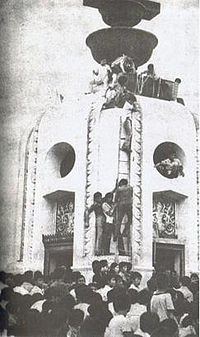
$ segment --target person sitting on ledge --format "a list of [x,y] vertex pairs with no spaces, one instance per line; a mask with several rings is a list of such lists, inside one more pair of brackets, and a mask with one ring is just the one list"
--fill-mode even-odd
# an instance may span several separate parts
[[169,178],[176,178],[179,176],[183,176],[184,178],[183,166],[179,158],[178,159],[175,153],[173,153],[169,155],[169,157],[156,164],[155,166],[161,174]]
[[90,89],[88,93],[95,93],[101,90],[103,91],[102,97],[103,95],[104,97],[105,92],[112,77],[112,72],[111,67],[107,64],[107,60],[106,59],[102,59],[99,66],[95,69],[93,71],[93,79],[90,83]]

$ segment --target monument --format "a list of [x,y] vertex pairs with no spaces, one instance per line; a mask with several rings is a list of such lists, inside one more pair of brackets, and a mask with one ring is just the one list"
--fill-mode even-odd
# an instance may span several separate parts
[[180,276],[197,270],[197,216],[196,129],[193,117],[178,94],[179,78],[173,81],[161,78],[155,73],[153,64],[147,64],[147,70],[141,73],[140,66],[148,62],[159,41],[154,34],[134,27],[142,20],[151,20],[160,13],[160,3],[148,0],[84,0],[82,4],[98,10],[108,27],[91,33],[85,41],[98,65],[94,70],[85,95],[77,105],[77,99],[69,98],[62,103],[62,108],[42,115],[29,135],[26,150],[20,253],[18,265],[35,270],[43,270],[47,276],[59,265],[71,265],[74,270],[80,270],[90,280],[92,268],[92,261],[96,259],[106,259],[110,262],[131,261],[134,270],[140,271],[144,277],[144,282],[152,273],[153,269],[175,270]]

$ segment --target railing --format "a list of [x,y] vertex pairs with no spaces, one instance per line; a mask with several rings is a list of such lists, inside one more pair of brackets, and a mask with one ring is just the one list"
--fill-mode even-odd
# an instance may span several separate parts
[[137,90],[135,93],[143,96],[156,98],[166,100],[173,101],[177,101],[179,83],[180,85],[181,81],[178,77],[175,81],[172,81],[160,78],[155,78],[148,76],[143,76],[139,75],[137,81],[138,81]]

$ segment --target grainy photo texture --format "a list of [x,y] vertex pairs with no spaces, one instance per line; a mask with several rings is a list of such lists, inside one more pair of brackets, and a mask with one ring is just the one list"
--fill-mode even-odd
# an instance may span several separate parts
[[199,97],[198,84],[199,60],[198,27],[199,5],[197,0],[20,0],[0,0],[0,143],[1,159],[0,206],[0,337],[174,337],[199,336],[198,318],[199,286],[198,262],[199,258],[199,218],[198,103]]

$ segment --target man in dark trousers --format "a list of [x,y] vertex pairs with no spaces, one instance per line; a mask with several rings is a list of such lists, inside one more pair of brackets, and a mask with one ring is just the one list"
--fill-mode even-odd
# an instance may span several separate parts
[[130,226],[132,222],[132,210],[133,194],[133,190],[132,186],[129,185],[127,179],[121,179],[118,184],[115,194],[115,201],[117,204],[117,218],[116,229],[114,239],[115,242],[118,239],[121,234],[121,227],[122,221],[125,215],[127,215],[128,221],[123,232],[123,236],[128,236],[128,234],[130,230]]

